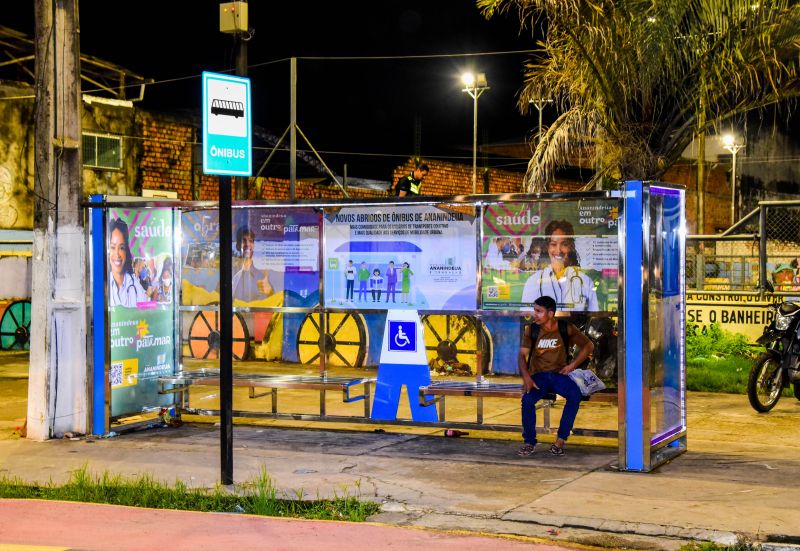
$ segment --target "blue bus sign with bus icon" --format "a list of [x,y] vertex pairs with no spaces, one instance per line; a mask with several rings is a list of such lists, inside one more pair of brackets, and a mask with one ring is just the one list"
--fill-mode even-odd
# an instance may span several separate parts
[[210,174],[237,176],[250,176],[252,172],[252,142],[250,100],[250,80],[246,78],[203,71],[202,77],[203,107],[203,173]]

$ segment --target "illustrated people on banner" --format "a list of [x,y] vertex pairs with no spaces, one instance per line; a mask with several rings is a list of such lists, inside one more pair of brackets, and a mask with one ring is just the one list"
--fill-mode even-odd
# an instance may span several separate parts
[[410,291],[411,277],[414,273],[410,268],[409,262],[404,262],[401,272],[402,276],[401,289],[401,302],[405,303],[409,302],[410,295]]
[[353,297],[354,287],[356,275],[356,269],[354,265],[352,260],[348,260],[348,262],[345,267],[346,295],[345,300],[349,302],[353,302]]
[[133,260],[129,243],[129,229],[127,223],[121,219],[117,218],[110,223],[109,230],[109,243],[108,252],[110,273],[109,278],[109,308],[118,306],[132,308],[137,307],[137,303],[147,301],[146,294],[139,281],[135,276],[133,268]]
[[362,261],[359,267],[357,274],[358,282],[359,280],[358,299],[360,301],[367,301],[368,286],[368,282],[370,278],[370,273],[366,263]]
[[409,195],[420,195],[421,191],[421,187],[424,179],[429,173],[429,166],[425,163],[417,163],[411,173],[400,178],[395,185],[395,191],[396,195],[401,197]]
[[172,301],[173,279],[173,269],[171,257],[166,257],[163,262],[160,275],[156,283],[152,288],[154,292],[151,295],[154,300],[160,303],[167,303]]
[[269,275],[267,271],[256,268],[253,259],[255,248],[255,234],[245,225],[239,228],[236,233],[236,249],[241,259],[240,269],[232,276],[232,292],[234,300],[240,300],[246,302],[250,302],[266,298],[274,292],[269,280]]
[[375,268],[369,280],[370,287],[372,296],[372,302],[380,302],[381,298],[382,287],[384,278],[381,275],[380,268]]
[[[549,452],[557,456],[564,455],[564,445],[572,430],[582,399],[582,393],[577,385],[568,375],[586,360],[594,349],[593,343],[574,324],[556,320],[556,301],[550,296],[541,296],[534,301],[533,322],[525,327],[518,358],[519,371],[523,381],[523,391],[521,405],[524,444],[517,454],[523,457],[533,456],[537,442],[536,427],[536,403],[548,394],[555,393],[565,398],[566,402],[562,412],[556,439]],[[573,345],[579,348],[571,360],[567,352]]]
[[387,268],[386,273],[387,286],[386,293],[386,303],[388,303],[391,296],[392,303],[396,302],[395,298],[397,281],[398,281],[398,270],[395,266],[394,261],[390,261]]
[[547,249],[550,265],[533,273],[528,279],[523,289],[521,302],[531,304],[540,296],[553,296],[561,310],[580,311],[598,311],[597,294],[593,280],[580,269],[579,257],[575,248],[574,231],[572,224],[566,220],[550,221],[546,228]]

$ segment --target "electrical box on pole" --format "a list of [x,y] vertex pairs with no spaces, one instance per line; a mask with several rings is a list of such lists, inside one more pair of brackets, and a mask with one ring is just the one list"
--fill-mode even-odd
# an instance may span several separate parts
[[220,4],[220,32],[225,33],[240,33],[248,31],[248,2],[238,1]]

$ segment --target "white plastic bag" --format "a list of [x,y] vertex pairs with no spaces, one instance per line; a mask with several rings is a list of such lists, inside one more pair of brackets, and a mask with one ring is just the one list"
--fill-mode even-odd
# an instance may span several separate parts
[[597,377],[595,373],[588,369],[576,369],[569,373],[569,377],[577,384],[583,396],[588,396],[598,391],[605,389],[606,387],[602,380]]

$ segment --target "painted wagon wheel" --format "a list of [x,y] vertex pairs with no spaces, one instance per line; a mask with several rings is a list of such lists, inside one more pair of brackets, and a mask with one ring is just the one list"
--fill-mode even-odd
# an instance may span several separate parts
[[[421,320],[425,329],[425,341],[428,360],[441,366],[463,364],[469,365],[472,373],[476,373],[478,342],[476,335],[476,321],[474,317],[465,315],[440,314],[422,316]],[[488,374],[493,352],[491,337],[486,327],[482,327],[483,374]]]
[[[220,343],[219,310],[207,311],[203,310],[197,313],[191,323],[189,331],[189,345],[191,356],[195,358],[208,359],[215,359],[219,358]],[[233,346],[233,357],[237,360],[242,360],[249,357],[250,349],[250,335],[244,319],[240,314],[235,312],[233,316],[232,334]]]
[[0,349],[11,350],[30,350],[30,344],[31,304],[29,300],[18,300],[10,303],[5,310],[0,318]]
[[300,363],[309,364],[318,362],[324,341],[328,365],[335,366],[358,367],[363,366],[369,345],[368,335],[364,318],[361,314],[325,312],[326,332],[322,334],[319,314],[308,314],[302,322],[298,331],[297,344],[297,350]]

